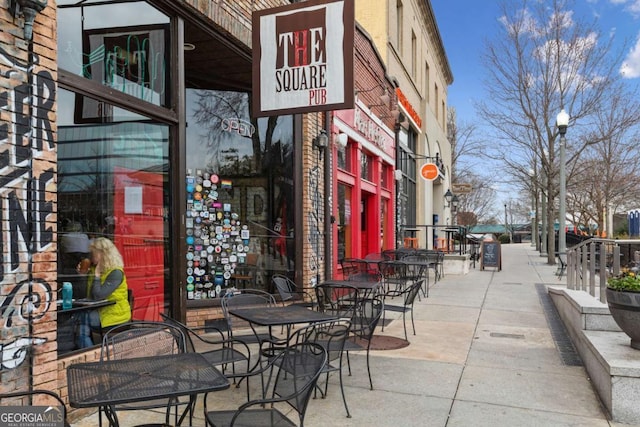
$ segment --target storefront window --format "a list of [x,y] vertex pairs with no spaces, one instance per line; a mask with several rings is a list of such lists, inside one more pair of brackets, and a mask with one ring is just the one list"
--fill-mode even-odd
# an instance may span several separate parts
[[373,177],[374,171],[374,161],[373,157],[363,152],[362,152],[360,157],[361,165],[360,175],[362,179],[373,182],[374,181]]
[[[169,217],[168,193],[170,179],[169,156],[169,126],[107,103],[98,101],[60,88],[58,94],[58,178],[59,282],[70,281],[74,286],[74,299],[86,296],[86,277],[76,273],[75,268],[81,259],[88,256],[88,240],[101,235],[112,240],[122,255],[128,286],[133,292],[135,300],[133,318],[137,320],[160,320],[159,313],[164,312],[168,297]],[[102,121],[85,120],[82,106],[88,103],[102,106]]]
[[385,237],[387,237],[390,231],[388,225],[388,212],[390,203],[389,199],[382,198],[380,208],[381,208],[381,212],[380,216],[381,220],[380,239],[380,247],[384,250],[389,249],[385,243],[389,240]]
[[[144,1],[95,1],[59,0],[57,4],[58,34],[58,64],[60,68],[140,99],[161,106],[169,106],[168,88],[170,79],[169,54],[169,18],[165,15]],[[96,123],[101,121],[100,103],[84,100],[82,107],[82,116],[86,119],[93,118]]]
[[238,92],[188,89],[186,94],[187,128],[186,160],[187,172],[186,182],[187,192],[186,250],[187,264],[186,278],[188,299],[216,298],[224,294],[228,288],[243,286],[246,279],[254,287],[269,289],[272,274],[291,274],[295,270],[293,178],[293,116],[286,116],[252,119],[249,113],[249,93]]
[[348,145],[343,148],[338,146],[337,152],[337,167],[347,172],[352,172],[351,159],[351,150],[349,145]]
[[389,165],[383,164],[381,168],[381,180],[380,180],[382,188],[389,189],[390,189],[391,175],[391,168]]
[[338,222],[337,226],[338,230],[338,251],[337,255],[339,260],[346,258],[350,258],[352,255],[352,243],[351,239],[352,231],[352,222],[351,217],[352,213],[351,206],[351,197],[352,189],[346,185],[339,183],[338,188],[337,200],[338,204]]

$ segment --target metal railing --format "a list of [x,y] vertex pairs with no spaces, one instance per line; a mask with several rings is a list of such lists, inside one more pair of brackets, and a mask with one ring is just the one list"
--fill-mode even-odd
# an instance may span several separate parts
[[398,232],[399,243],[397,241],[397,247],[407,246],[407,239],[420,241],[424,248],[430,248],[452,254],[458,254],[460,255],[468,253],[467,230],[466,226],[450,225],[400,225]]
[[567,249],[566,256],[567,289],[581,290],[585,291],[602,302],[606,302],[606,284],[608,276],[620,274],[621,266],[628,266],[633,262],[640,261],[640,240],[621,240],[593,238]]

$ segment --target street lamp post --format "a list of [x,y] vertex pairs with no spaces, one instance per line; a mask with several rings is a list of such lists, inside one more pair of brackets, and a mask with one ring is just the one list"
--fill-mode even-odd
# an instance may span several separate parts
[[[508,220],[507,209],[507,205],[505,202],[504,207],[504,219],[505,219],[504,223],[505,231],[505,235],[509,236]],[[511,241],[508,242],[511,243]]]
[[560,161],[559,204],[559,226],[558,249],[558,255],[564,255],[566,251],[566,233],[565,229],[566,221],[566,171],[565,158],[566,144],[565,137],[570,117],[563,108],[556,117],[556,123],[560,136]]
[[[548,177],[544,162],[542,162],[540,171],[541,171],[542,186],[541,187],[541,240],[540,257],[547,257],[548,237],[548,211],[547,213],[548,205]],[[547,150],[544,150],[544,159],[548,159],[548,154]]]
[[529,174],[532,184],[530,188],[531,190],[531,208],[530,212],[531,230],[531,247],[537,247],[537,212],[536,187],[536,181],[537,177],[534,169],[530,169]]

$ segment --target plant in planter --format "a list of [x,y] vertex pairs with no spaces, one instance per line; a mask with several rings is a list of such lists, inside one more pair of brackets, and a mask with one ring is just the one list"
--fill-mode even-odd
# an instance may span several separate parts
[[618,325],[631,339],[631,348],[640,349],[640,276],[633,269],[625,269],[621,274],[608,278],[607,283],[606,295],[609,308],[613,318]]

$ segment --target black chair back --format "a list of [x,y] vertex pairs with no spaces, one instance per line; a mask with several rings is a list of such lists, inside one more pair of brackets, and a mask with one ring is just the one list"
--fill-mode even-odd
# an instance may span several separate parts
[[273,282],[282,302],[286,302],[292,300],[295,296],[296,288],[295,284],[289,278],[285,276],[276,274],[272,276],[272,282]]
[[173,324],[162,322],[136,321],[114,327],[105,333],[102,344],[100,360],[113,360],[149,356],[165,355],[181,353],[187,351],[187,339],[181,329]]
[[362,301],[359,303],[358,308],[352,319],[351,330],[355,336],[370,342],[371,339],[378,324],[384,309],[384,303],[382,299],[378,298],[371,298]]
[[298,414],[302,425],[309,400],[319,376],[327,362],[327,352],[321,345],[308,342],[295,344],[281,351],[276,357],[273,365],[279,367],[273,386],[273,395],[287,399],[286,401]]
[[354,315],[359,299],[359,291],[357,287],[345,284],[340,285],[332,284],[322,284],[315,287],[317,304],[318,304],[319,311],[333,314],[341,318],[350,318]]
[[252,289],[245,289],[232,293],[225,294],[221,300],[221,305],[224,316],[227,323],[227,333],[229,339],[234,337],[242,340],[248,343],[258,343],[266,339],[271,337],[270,328],[255,328],[251,326],[252,333],[238,336],[235,331],[240,327],[245,326],[249,327],[250,325],[244,324],[240,319],[236,318],[229,313],[230,309],[236,308],[275,307],[277,304],[275,297],[271,294],[262,290]]

